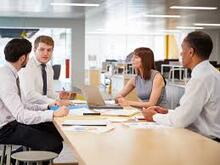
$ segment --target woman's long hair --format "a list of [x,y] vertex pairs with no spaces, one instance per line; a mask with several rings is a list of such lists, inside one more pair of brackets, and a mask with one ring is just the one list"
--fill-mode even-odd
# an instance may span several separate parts
[[[134,50],[134,55],[135,55],[141,58],[141,62],[143,71],[143,79],[146,80],[150,79],[151,75],[151,69],[155,69],[154,55],[152,50],[149,48],[143,47],[141,47]],[[137,69],[137,74],[140,75],[140,69]]]

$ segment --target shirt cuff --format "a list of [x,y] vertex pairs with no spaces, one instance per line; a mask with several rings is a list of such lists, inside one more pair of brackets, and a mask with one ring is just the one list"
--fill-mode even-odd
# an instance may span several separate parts
[[153,120],[157,123],[163,125],[171,126],[171,123],[169,119],[169,114],[156,114],[154,115],[153,116]]
[[48,104],[41,104],[43,105],[39,105],[41,110],[48,110]]
[[48,122],[48,121],[52,121],[53,119],[53,111],[47,110],[43,112],[45,113],[43,116],[43,121]]
[[54,103],[56,100],[49,98],[47,98],[47,103],[50,104]]

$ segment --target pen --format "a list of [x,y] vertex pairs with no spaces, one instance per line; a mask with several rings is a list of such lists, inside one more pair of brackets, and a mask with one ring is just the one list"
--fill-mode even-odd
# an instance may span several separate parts
[[108,126],[105,124],[97,124],[99,125],[95,124],[62,124],[62,126]]
[[135,119],[140,120],[147,120],[143,117],[138,117]]
[[87,113],[83,113],[83,115],[100,115],[102,114],[98,112],[94,112],[90,113],[91,112]]
[[63,88],[62,88],[64,92],[65,90],[64,86]]

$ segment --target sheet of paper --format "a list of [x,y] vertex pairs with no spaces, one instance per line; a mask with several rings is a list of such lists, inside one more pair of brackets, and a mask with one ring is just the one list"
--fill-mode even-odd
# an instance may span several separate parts
[[170,128],[172,127],[157,124],[154,122],[128,122],[126,123],[122,123],[125,125],[131,128],[140,129],[150,129],[165,128]]
[[72,100],[70,101],[74,104],[87,104],[86,100]]
[[113,123],[119,123],[126,122],[130,120],[129,118],[123,118],[119,117],[119,118],[114,117],[111,118],[111,117],[107,119]]
[[105,104],[115,104],[115,100],[105,100]]
[[69,114],[74,115],[83,116],[83,113],[90,113],[94,111],[92,111],[87,108],[78,108],[76,109],[71,109],[69,112]]
[[110,124],[110,121],[106,120],[66,120],[61,124],[63,125],[78,126],[101,126]]
[[111,110],[103,111],[101,114],[101,115],[106,116],[116,116],[129,117],[134,115],[140,112],[138,111],[140,110],[135,109],[127,110],[121,109],[123,110],[119,109],[121,110],[117,109],[109,109]]
[[67,131],[82,132],[87,132],[96,133],[100,134],[98,133],[103,133],[108,132],[114,129],[114,127],[112,126],[100,127],[96,127],[88,126],[90,127],[86,126],[68,126],[70,127],[66,127],[63,129]]

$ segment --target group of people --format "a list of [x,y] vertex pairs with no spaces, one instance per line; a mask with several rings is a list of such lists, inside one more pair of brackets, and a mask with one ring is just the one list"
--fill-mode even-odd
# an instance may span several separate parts
[[[32,49],[32,44],[26,39],[13,39],[7,43],[4,49],[5,59],[7,61],[6,65],[0,68],[0,113],[1,111],[0,120],[0,144],[12,144],[26,146],[32,148],[33,150],[37,150],[54,151],[52,152],[60,153],[62,149],[62,138],[56,129],[52,122],[54,117],[62,117],[67,115],[69,111],[65,106],[71,103],[68,100],[71,95],[69,92],[62,91],[57,94],[53,91],[53,73],[52,66],[48,63],[52,56],[54,46],[54,42],[52,38],[48,36],[38,36],[34,43],[34,55],[29,61],[29,55]],[[49,108],[54,105],[60,105],[60,108],[56,111],[49,110]]]
[[[4,50],[5,58],[7,64],[0,68],[0,131],[0,144],[13,144],[26,146],[36,150],[45,150],[60,153],[62,149],[62,138],[52,123],[53,117],[62,117],[67,115],[69,111],[65,106],[71,103],[67,100],[71,97],[71,93],[63,91],[58,93],[53,92],[53,71],[51,65],[47,63],[51,60],[54,47],[54,42],[52,38],[48,36],[38,36],[34,43],[34,56],[29,59],[29,55],[32,49],[31,43],[26,39],[13,39],[7,43]],[[136,71],[136,76],[129,80],[125,87],[120,91],[116,97],[116,102],[123,106],[132,106],[140,108],[146,120],[152,122],[175,127],[186,127],[202,134],[219,142],[220,134],[220,73],[210,64],[208,60],[213,48],[213,44],[209,35],[200,31],[188,33],[182,43],[182,51],[181,53],[183,66],[192,70],[192,76],[185,88],[185,92],[180,101],[180,105],[173,110],[167,110],[166,82],[161,73],[155,69],[154,56],[153,51],[149,48],[143,47],[135,49],[132,56],[132,64]],[[127,100],[125,97],[135,88],[138,97],[140,101]],[[54,105],[60,105],[59,109],[55,111],[50,111],[49,108]]]
[[[210,138],[220,142],[220,72],[209,63],[209,57],[213,48],[212,38],[207,34],[200,31],[188,33],[181,45],[182,49],[181,55],[182,59],[182,64],[184,67],[192,70],[191,78],[185,87],[185,92],[180,101],[179,106],[172,110],[167,110],[167,100],[165,87],[166,83],[162,75],[157,71],[155,69],[153,52],[148,48],[141,48],[135,49],[131,60],[133,65],[136,70],[137,74],[134,78],[130,79],[125,86],[116,97],[116,101],[123,106],[133,106],[141,108],[143,115],[147,121],[154,122],[164,125],[175,127],[188,128]],[[128,93],[135,88],[140,101],[136,101],[128,100],[125,98]]]

